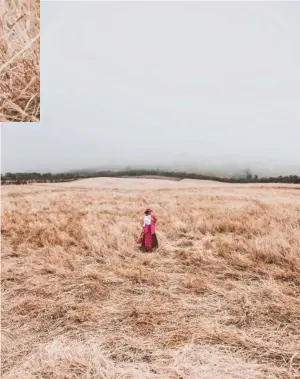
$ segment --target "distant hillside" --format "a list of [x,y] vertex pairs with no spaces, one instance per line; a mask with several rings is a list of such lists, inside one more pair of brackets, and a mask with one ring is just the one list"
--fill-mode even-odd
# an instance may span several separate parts
[[42,174],[37,172],[25,173],[8,173],[1,175],[1,184],[26,184],[35,182],[36,183],[50,183],[72,181],[80,179],[100,177],[156,177],[180,180],[181,179],[189,179],[206,180],[230,183],[281,183],[300,184],[300,176],[295,175],[272,177],[260,177],[249,170],[246,170],[243,174],[231,176],[224,176],[208,175],[190,172],[170,171],[157,170],[137,169],[129,169],[125,170],[115,170],[97,171],[81,170],[54,174],[52,173],[46,173]]

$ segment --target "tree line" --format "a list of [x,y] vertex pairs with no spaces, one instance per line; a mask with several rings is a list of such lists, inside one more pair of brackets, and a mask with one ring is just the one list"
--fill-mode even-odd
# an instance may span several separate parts
[[179,180],[188,179],[206,180],[229,183],[279,183],[300,184],[300,176],[295,175],[272,177],[258,177],[258,175],[254,175],[248,170],[246,170],[245,174],[238,177],[221,177],[209,175],[204,175],[197,173],[192,173],[173,171],[138,169],[130,169],[126,170],[120,170],[116,171],[108,170],[90,172],[86,171],[78,171],[62,173],[40,173],[36,172],[20,173],[6,173],[1,175],[1,185],[14,184],[20,185],[34,183],[47,183],[68,182],[81,179],[101,177],[127,177],[150,176],[161,176],[173,178],[177,178]]

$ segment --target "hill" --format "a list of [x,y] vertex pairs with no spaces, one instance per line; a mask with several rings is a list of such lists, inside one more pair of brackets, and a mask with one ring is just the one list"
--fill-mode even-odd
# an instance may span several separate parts
[[[299,186],[250,184],[235,184],[188,180],[176,181],[145,179],[97,178],[57,184],[29,184],[25,186],[3,186],[2,191],[3,207],[2,224],[2,379],[54,379],[140,379],[189,379],[202,378],[227,379],[300,378],[300,321],[299,317],[300,305],[300,226],[299,222],[300,202]],[[159,219],[158,228],[159,250],[150,254],[140,253],[136,243],[141,227],[144,209],[151,205]]]

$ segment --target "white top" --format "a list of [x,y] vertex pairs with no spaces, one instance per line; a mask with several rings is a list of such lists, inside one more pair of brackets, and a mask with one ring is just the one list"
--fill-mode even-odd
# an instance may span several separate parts
[[149,225],[151,225],[151,215],[148,215],[144,216],[144,226]]

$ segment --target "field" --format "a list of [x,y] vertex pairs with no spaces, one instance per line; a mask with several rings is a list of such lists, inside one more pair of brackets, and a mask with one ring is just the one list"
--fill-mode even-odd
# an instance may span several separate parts
[[34,122],[39,121],[40,117],[40,48],[39,44],[40,28],[40,0],[1,0],[0,5],[0,122]]
[[[300,187],[284,185],[237,185],[187,180],[175,181],[148,179],[117,179],[101,178],[68,183],[2,187],[2,379],[223,379],[300,378]],[[154,253],[141,253],[136,242],[141,229],[144,208],[151,206],[159,219],[157,230],[159,249]]]

